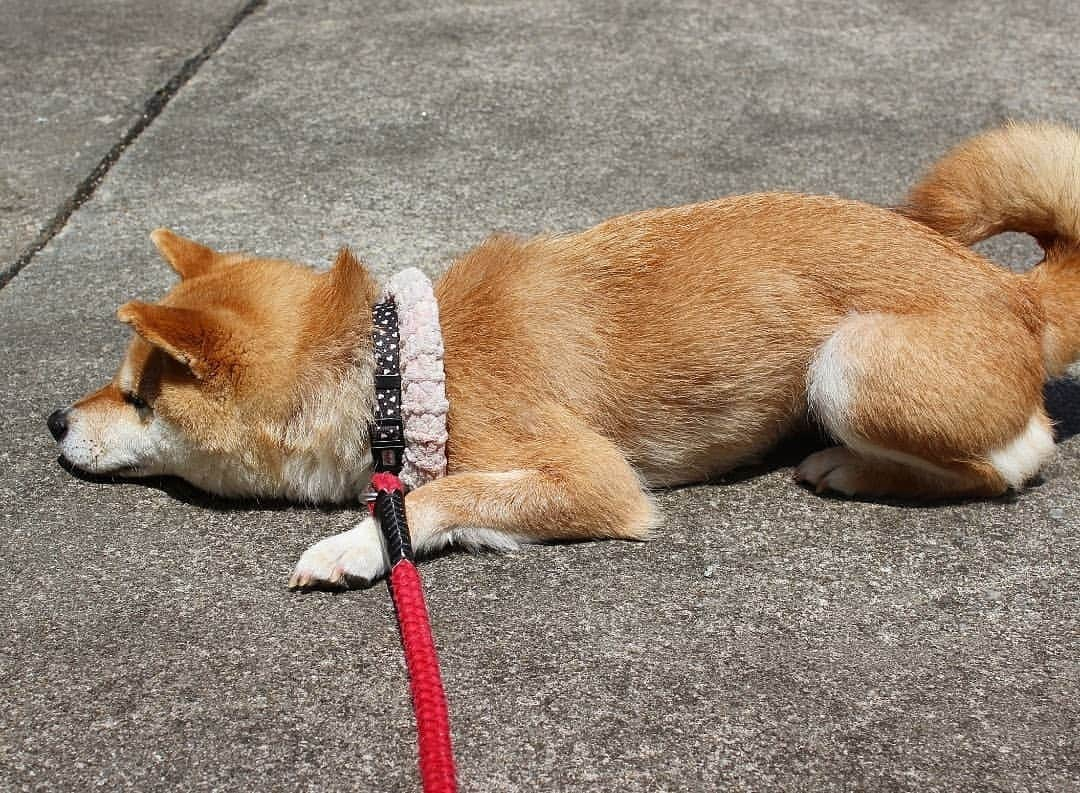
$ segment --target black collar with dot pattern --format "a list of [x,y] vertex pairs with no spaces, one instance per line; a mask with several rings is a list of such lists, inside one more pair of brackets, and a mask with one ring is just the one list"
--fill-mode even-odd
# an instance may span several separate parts
[[401,404],[402,400],[400,365],[399,361],[400,341],[396,304],[391,298],[374,305],[372,310],[375,369],[375,414],[370,428],[371,446],[374,472],[399,473],[402,467],[405,443]]

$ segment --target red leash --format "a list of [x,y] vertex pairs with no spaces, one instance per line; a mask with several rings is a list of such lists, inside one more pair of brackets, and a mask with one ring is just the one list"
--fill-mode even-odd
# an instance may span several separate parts
[[412,547],[405,516],[404,487],[399,479],[392,473],[376,473],[372,478],[372,486],[377,495],[371,509],[380,522],[391,567],[388,583],[395,606],[409,677],[416,720],[420,776],[424,793],[456,793],[457,787],[447,704],[419,572],[412,561]]

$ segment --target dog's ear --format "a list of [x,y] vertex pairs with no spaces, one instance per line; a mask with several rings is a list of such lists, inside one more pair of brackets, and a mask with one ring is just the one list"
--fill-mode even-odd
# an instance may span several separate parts
[[335,349],[344,354],[351,354],[357,342],[357,335],[370,339],[371,307],[377,300],[379,289],[375,281],[348,248],[341,248],[331,269],[320,276],[310,296],[306,314],[308,318],[302,337],[301,345],[311,351],[320,350],[325,354],[328,349]]
[[183,279],[193,278],[207,273],[218,263],[220,256],[213,249],[179,235],[166,228],[158,228],[150,234],[151,239],[161,255]]
[[349,324],[353,323],[358,315],[370,317],[370,308],[376,301],[379,291],[378,284],[347,247],[339,250],[331,270],[320,276],[320,282],[312,294],[313,303],[311,315],[318,318],[322,324],[334,325],[335,320]]
[[222,368],[219,353],[223,346],[226,336],[219,324],[203,312],[196,310],[135,301],[131,301],[121,306],[117,312],[118,320],[131,326],[147,342],[159,348],[171,357],[188,367],[197,378],[204,380],[209,379]]
[[361,263],[346,246],[339,250],[333,266],[328,275],[330,280],[329,291],[332,296],[341,302],[354,305],[359,304],[368,307],[374,303],[378,296],[378,285]]

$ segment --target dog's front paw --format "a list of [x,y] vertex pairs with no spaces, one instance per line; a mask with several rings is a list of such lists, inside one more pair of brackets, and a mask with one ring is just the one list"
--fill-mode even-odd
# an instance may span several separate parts
[[368,586],[387,572],[388,562],[380,532],[374,518],[368,517],[353,529],[324,539],[310,547],[301,557],[288,583],[289,589],[338,588],[357,586]]

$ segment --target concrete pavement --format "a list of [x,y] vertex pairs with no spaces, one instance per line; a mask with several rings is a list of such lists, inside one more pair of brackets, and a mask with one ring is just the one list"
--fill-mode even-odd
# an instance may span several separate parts
[[210,54],[251,4],[188,1],[169,3],[91,3],[66,1],[44,4],[22,0],[7,0],[0,8],[0,102],[4,107],[3,158],[0,162],[0,286],[26,264],[94,190],[100,177],[202,60]]
[[[71,110],[71,132],[39,133],[27,109],[6,116],[4,181],[0,271],[16,261],[118,140],[150,97],[211,43],[230,35],[118,157],[92,194],[0,292],[0,555],[5,589],[0,680],[0,789],[415,790],[411,719],[399,648],[386,590],[297,596],[283,587],[296,556],[315,539],[350,526],[356,512],[215,502],[174,483],[108,484],[78,480],[57,466],[43,416],[110,377],[128,337],[112,316],[121,301],[159,296],[173,280],[146,235],[165,224],[215,245],[324,263],[347,242],[382,276],[410,264],[433,272],[492,230],[570,230],[623,211],[766,188],[834,192],[881,203],[896,202],[921,169],[955,140],[1011,116],[1080,123],[1079,20],[1069,2],[651,3],[270,3],[232,26],[240,4],[138,4],[4,5],[4,63],[41,79],[0,78],[0,96],[28,109],[50,102]],[[1062,444],[1037,487],[999,502],[920,507],[820,499],[788,481],[797,448],[732,481],[660,494],[668,522],[655,543],[534,547],[509,556],[451,554],[423,566],[452,709],[463,791],[852,790],[1079,790],[1080,383],[1065,380],[1048,393]],[[1017,237],[988,247],[1002,262],[1023,263],[1033,248]],[[92,42],[106,71],[90,80],[79,46]],[[58,46],[32,47],[60,30]]]

